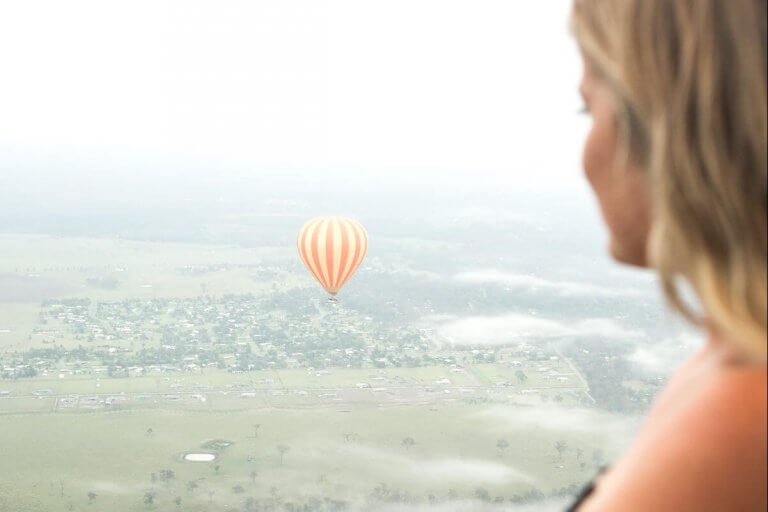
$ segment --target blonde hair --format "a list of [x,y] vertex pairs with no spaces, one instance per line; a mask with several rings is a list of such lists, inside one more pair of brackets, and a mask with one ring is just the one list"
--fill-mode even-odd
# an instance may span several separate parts
[[[767,156],[766,99],[766,0],[575,0],[570,24],[587,62],[614,95],[621,144],[632,161],[649,174],[653,206],[653,218],[648,247],[649,261],[658,272],[669,303],[692,321],[709,327],[737,346],[739,353],[754,361],[766,362],[766,279],[767,234],[766,229]],[[678,287],[681,278],[691,284],[704,308],[704,318],[695,314],[683,301]]]

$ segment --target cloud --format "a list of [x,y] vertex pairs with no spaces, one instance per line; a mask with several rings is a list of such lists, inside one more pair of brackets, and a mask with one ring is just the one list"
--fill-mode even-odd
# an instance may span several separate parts
[[636,330],[627,329],[614,320],[605,318],[597,318],[575,321],[557,321],[536,316],[513,313],[495,316],[471,316],[448,321],[438,327],[440,334],[454,345],[482,345],[505,344],[532,338],[571,338],[576,337],[625,338],[642,338],[643,332]]
[[625,288],[617,289],[586,283],[567,281],[550,280],[531,275],[508,273],[492,269],[462,272],[453,276],[454,281],[473,284],[499,284],[510,288],[521,289],[531,292],[543,291],[566,297],[581,296],[604,297],[631,296],[637,296],[642,294],[640,290],[635,288]]
[[639,424],[639,416],[621,415],[596,409],[563,407],[548,405],[543,405],[535,407],[520,407],[498,406],[492,407],[473,414],[470,418],[486,422],[488,430],[495,433],[508,433],[511,427],[522,430],[534,429],[566,432],[570,434],[574,433],[599,435],[609,442],[620,445],[629,440]]
[[417,325],[422,328],[427,328],[434,327],[435,325],[455,320],[458,318],[456,315],[444,313],[436,313],[434,314],[426,315],[421,318]]
[[626,358],[643,372],[654,374],[669,374],[682,363],[685,358],[698,346],[702,344],[702,338],[690,332],[683,332],[676,336],[654,344],[639,344],[634,351]]
[[312,447],[307,446],[306,452],[308,456],[324,461],[329,453],[343,453],[346,468],[360,474],[370,473],[377,474],[388,473],[395,480],[402,482],[418,481],[441,484],[506,485],[514,482],[530,484],[537,482],[534,477],[510,465],[499,461],[470,458],[449,457],[426,459],[421,456],[395,452],[363,444],[314,443]]
[[491,485],[496,484],[503,484],[512,481],[527,483],[531,483],[535,481],[532,477],[511,466],[497,462],[474,459],[447,458],[429,461],[415,462],[412,471],[414,475],[424,480],[439,482],[461,482],[474,481]]

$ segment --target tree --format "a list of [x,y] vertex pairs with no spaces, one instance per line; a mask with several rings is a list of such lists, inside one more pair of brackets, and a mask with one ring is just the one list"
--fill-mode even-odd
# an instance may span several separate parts
[[515,373],[517,379],[520,385],[524,385],[528,379],[526,374],[521,370],[517,370]]
[[97,496],[93,491],[89,492],[88,491],[87,497],[88,495],[89,504],[93,502]]
[[283,464],[284,455],[290,450],[290,447],[286,445],[282,444],[281,444],[276,447],[280,457],[280,466],[284,465]]
[[179,496],[177,496],[174,500],[174,502],[177,508],[180,508],[182,503],[182,498]]
[[496,444],[496,447],[500,450],[501,454],[502,458],[504,454],[504,451],[508,448],[509,444],[505,439],[499,439]]
[[252,512],[255,508],[255,499],[252,497],[248,497],[245,501],[244,505],[247,512]]
[[153,434],[153,430],[152,428],[148,428],[146,431],[146,435],[149,436],[151,436]]
[[214,497],[215,491],[213,490],[208,490],[209,502],[210,503],[212,503],[213,495]]
[[480,500],[485,502],[489,502],[491,498],[489,493],[486,489],[479,487],[475,489],[474,494],[476,498]]
[[408,450],[414,446],[416,444],[414,439],[411,437],[402,438],[401,445]]
[[259,474],[255,471],[251,471],[249,475],[253,485],[254,483],[255,485],[255,481],[258,475]]
[[559,460],[562,460],[563,456],[563,453],[568,450],[567,444],[565,441],[559,440],[554,443],[554,447],[558,454]]
[[196,489],[198,488],[198,483],[194,481],[188,481],[186,486],[188,492],[192,492]]
[[218,474],[221,468],[222,467],[218,464],[215,464],[213,468],[216,474]]
[[155,496],[153,492],[147,492],[144,494],[143,501],[144,505],[148,508],[153,506],[154,502]]
[[253,425],[254,431],[254,438],[258,438],[258,433],[261,426],[261,424],[255,424]]
[[236,494],[240,494],[244,492],[245,492],[245,490],[242,485],[238,485],[240,484],[233,486],[232,491]]
[[580,461],[582,459],[583,455],[583,449],[579,448],[577,448],[576,451],[576,457],[577,461]]

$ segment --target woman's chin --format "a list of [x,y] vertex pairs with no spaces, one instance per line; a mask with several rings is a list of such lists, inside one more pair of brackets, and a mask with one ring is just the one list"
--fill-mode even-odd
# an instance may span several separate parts
[[617,239],[612,237],[609,246],[609,252],[612,258],[617,262],[626,265],[644,268],[648,267],[647,260],[644,248],[636,246],[638,244],[622,244]]

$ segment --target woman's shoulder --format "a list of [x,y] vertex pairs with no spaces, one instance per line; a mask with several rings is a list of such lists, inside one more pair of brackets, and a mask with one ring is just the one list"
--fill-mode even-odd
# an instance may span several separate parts
[[[670,411],[659,411],[668,413],[677,411],[671,417],[680,421],[696,422],[718,417],[723,428],[737,427],[746,421],[750,423],[762,419],[765,424],[766,392],[766,365],[754,365],[750,366],[702,361],[699,367],[690,367],[687,373],[694,374],[690,379],[681,381],[674,393],[678,396],[666,406]],[[708,427],[703,433],[712,432]]]
[[723,368],[713,373],[698,389],[692,390],[691,400],[673,417],[668,428],[688,433],[677,441],[686,452],[697,451],[699,457],[719,460],[721,468],[733,465],[743,468],[738,472],[746,471],[746,461],[766,461],[767,414],[766,405],[766,367]]
[[580,511],[622,510],[735,511],[766,510],[766,438],[768,434],[766,416],[766,367],[706,366],[706,358],[699,358],[695,363],[684,366],[682,374],[675,376],[647,420],[629,451],[598,484],[594,494]]
[[680,432],[687,433],[681,440],[678,435],[671,437],[668,444],[675,445],[697,444],[700,454],[712,450],[723,456],[724,448],[712,441],[722,437],[737,439],[745,442],[760,441],[755,438],[766,431],[766,365],[730,364],[718,351],[704,349],[689,360],[672,378],[649,415],[642,433],[658,442],[657,436],[667,436]]

